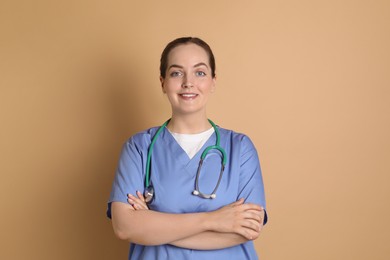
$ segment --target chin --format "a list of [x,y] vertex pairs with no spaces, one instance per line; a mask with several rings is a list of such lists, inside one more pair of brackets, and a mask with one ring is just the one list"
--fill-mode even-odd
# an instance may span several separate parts
[[199,113],[204,110],[200,108],[188,108],[186,109],[178,109],[174,110],[175,114],[186,115],[186,114],[191,115],[198,113]]

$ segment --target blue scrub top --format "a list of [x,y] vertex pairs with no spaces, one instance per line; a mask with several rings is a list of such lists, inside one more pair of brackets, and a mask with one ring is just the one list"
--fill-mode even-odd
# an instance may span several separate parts
[[[220,132],[220,146],[226,150],[227,161],[221,182],[217,191],[215,199],[204,199],[191,194],[194,189],[196,174],[202,152],[208,146],[215,145],[216,137],[214,133],[198,153],[191,159],[176,141],[169,131],[165,127],[155,143],[151,161],[151,181],[155,191],[154,200],[149,205],[149,209],[161,212],[172,213],[189,213],[213,211],[244,197],[246,202],[258,204],[266,208],[264,189],[259,160],[256,149],[251,141],[246,135],[222,128],[218,128]],[[137,190],[143,192],[145,183],[145,174],[147,151],[152,139],[159,127],[154,127],[133,136],[125,143],[123,147],[108,204],[107,216],[111,218],[111,201],[127,203],[127,194],[135,194]],[[130,248],[129,259],[205,259],[235,259],[258,259],[252,240],[240,245],[218,250],[195,250],[176,247],[171,245],[147,246],[131,244]],[[218,180],[221,164],[221,158],[218,151],[212,150],[203,164],[199,179],[199,188],[201,192],[211,194]]]

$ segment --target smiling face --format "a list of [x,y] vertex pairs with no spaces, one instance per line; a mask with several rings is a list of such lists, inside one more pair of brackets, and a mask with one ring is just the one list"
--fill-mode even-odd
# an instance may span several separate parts
[[165,77],[160,77],[163,92],[166,93],[172,108],[173,115],[179,115],[197,113],[205,113],[209,94],[215,91],[215,82],[216,78],[212,76],[212,72],[209,63],[209,57],[205,50],[201,47],[192,43],[180,45],[171,50],[168,56],[168,62]]

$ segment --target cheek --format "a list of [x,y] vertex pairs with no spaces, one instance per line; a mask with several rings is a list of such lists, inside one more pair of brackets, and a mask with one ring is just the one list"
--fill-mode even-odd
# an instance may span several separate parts
[[215,86],[212,81],[208,80],[208,81],[201,82],[199,86],[203,91],[208,93],[209,91],[210,93],[214,92],[215,88]]
[[175,90],[181,87],[181,81],[177,79],[170,79],[165,81],[164,88],[167,92],[171,90]]

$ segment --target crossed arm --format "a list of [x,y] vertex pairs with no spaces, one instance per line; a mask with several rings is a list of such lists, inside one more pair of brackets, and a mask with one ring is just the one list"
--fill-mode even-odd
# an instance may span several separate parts
[[129,195],[128,200],[129,204],[118,202],[113,202],[111,206],[112,216],[112,222],[115,234],[121,239],[129,241],[133,243],[145,245],[152,245],[171,244],[179,247],[203,250],[220,249],[240,244],[250,240],[256,239],[259,235],[263,225],[264,213],[264,209],[258,205],[249,203],[245,204],[243,198],[237,201],[214,211],[208,212],[181,214],[173,214],[165,213],[149,210],[141,193],[137,192],[137,197]]

